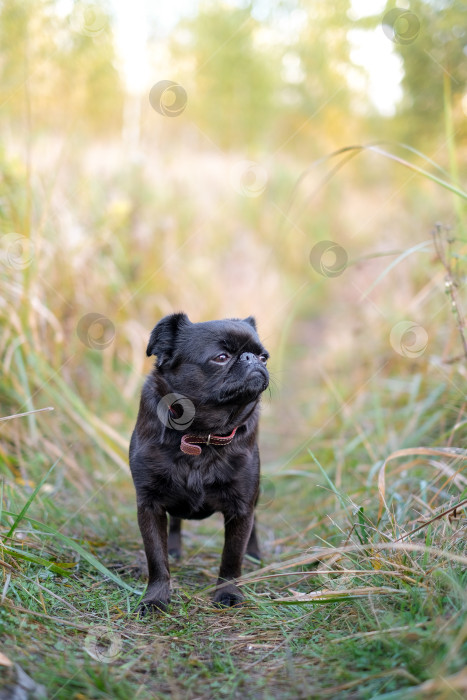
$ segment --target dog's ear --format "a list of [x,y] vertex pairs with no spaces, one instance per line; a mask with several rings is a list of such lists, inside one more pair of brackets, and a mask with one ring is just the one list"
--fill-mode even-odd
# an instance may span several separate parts
[[242,320],[245,322],[252,326],[255,331],[257,330],[255,318],[252,316],[250,316]]
[[176,337],[181,327],[191,323],[185,313],[176,313],[165,317],[159,321],[152,331],[150,337],[146,352],[147,356],[157,355],[158,359],[158,367],[162,364],[165,359],[173,353]]

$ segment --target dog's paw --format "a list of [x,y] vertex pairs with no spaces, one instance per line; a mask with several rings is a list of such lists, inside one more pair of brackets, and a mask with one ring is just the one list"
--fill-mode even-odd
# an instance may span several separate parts
[[161,599],[157,599],[143,600],[137,608],[136,612],[140,614],[140,617],[144,617],[149,614],[165,612],[170,604],[170,599],[168,598],[163,600]]
[[215,593],[213,599],[214,605],[217,607],[240,607],[244,602],[244,597],[240,590],[235,585],[231,584],[231,585],[220,587]]
[[144,597],[140,603],[137,609],[142,618],[150,612],[165,612],[170,604],[170,585],[166,583],[153,582],[153,585],[149,584]]

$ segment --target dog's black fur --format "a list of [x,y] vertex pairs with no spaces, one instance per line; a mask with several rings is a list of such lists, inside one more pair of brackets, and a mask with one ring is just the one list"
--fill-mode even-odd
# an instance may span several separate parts
[[[260,395],[268,386],[269,378],[266,366],[268,354],[258,338],[254,318],[191,323],[184,313],[164,317],[152,330],[146,355],[157,355],[157,361],[142,390],[139,412],[130,445],[130,465],[137,496],[138,519],[147,558],[149,575],[148,586],[140,607],[143,612],[152,608],[165,610],[170,600],[170,581],[168,553],[179,558],[181,551],[181,519],[202,519],[216,512],[223,512],[225,527],[225,540],[214,603],[231,607],[240,604],[244,597],[234,582],[241,574],[242,560],[245,552],[259,561],[260,556],[255,527],[254,511],[259,491],[260,465],[257,437]],[[180,448],[181,438],[188,433],[207,439],[209,435],[229,435],[237,427],[233,441],[223,446],[203,445],[200,455],[184,454]],[[173,399],[163,399],[170,394],[185,396],[168,409]],[[167,526],[167,513],[170,517],[169,533]],[[164,400],[168,410],[164,411]]]

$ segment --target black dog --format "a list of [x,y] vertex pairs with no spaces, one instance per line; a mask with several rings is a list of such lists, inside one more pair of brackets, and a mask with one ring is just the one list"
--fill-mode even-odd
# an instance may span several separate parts
[[[130,465],[137,496],[138,520],[146,553],[149,575],[148,587],[140,607],[142,611],[152,608],[165,609],[170,601],[170,581],[168,553],[179,558],[181,550],[181,519],[202,519],[216,512],[224,513],[225,540],[214,602],[221,605],[233,606],[241,603],[244,597],[234,582],[241,574],[242,559],[245,552],[259,561],[260,556],[255,527],[254,510],[259,493],[260,465],[257,437],[260,395],[268,387],[267,352],[259,340],[253,318],[191,323],[184,313],[164,317],[152,331],[147,349],[147,356],[157,355],[157,361],[142,390],[139,413],[130,444]],[[167,513],[170,514],[170,529],[167,533]]]

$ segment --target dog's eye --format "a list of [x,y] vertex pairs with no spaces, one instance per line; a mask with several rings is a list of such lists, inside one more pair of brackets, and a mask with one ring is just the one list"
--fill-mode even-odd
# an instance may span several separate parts
[[221,353],[212,360],[220,364],[223,364],[227,362],[230,358],[230,356],[229,355],[225,353]]
[[264,364],[266,364],[268,359],[268,356],[264,354],[261,354],[259,357],[260,361]]

